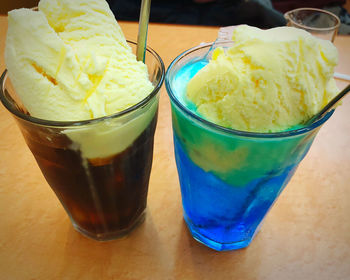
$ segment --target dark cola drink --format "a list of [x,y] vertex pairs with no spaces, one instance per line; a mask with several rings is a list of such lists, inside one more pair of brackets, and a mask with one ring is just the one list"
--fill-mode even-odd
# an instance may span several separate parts
[[152,164],[154,135],[157,119],[157,112],[147,127],[124,151],[110,157],[94,159],[84,159],[79,150],[70,149],[72,142],[66,135],[44,127],[40,129],[36,126],[22,122],[20,126],[27,143],[44,175],[47,181],[61,202],[71,219],[76,229],[87,236],[99,240],[109,240],[126,234],[143,219],[146,206],[149,178]]
[[[0,100],[16,120],[18,125],[44,176],[62,204],[76,229],[87,236],[97,240],[109,240],[117,238],[128,233],[143,220],[146,206],[149,179],[152,164],[154,135],[157,121],[157,111],[159,99],[159,91],[163,82],[165,73],[164,65],[158,54],[148,47],[144,54],[144,62],[147,67],[150,81],[154,87],[147,97],[123,111],[105,117],[79,121],[59,121],[40,119],[30,115],[18,96],[5,70],[0,78]],[[128,41],[135,54],[137,43]],[[51,102],[48,106],[53,106]]]

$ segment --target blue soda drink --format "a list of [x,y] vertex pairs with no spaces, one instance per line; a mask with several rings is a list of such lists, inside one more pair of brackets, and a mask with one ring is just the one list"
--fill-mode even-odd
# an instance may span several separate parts
[[255,133],[239,131],[222,127],[212,123],[197,115],[195,106],[189,102],[184,95],[186,84],[206,63],[202,58],[211,45],[205,45],[191,49],[177,57],[169,67],[166,78],[166,86],[171,101],[172,109],[173,131],[176,162],[181,188],[184,218],[193,237],[207,246],[219,251],[237,249],[248,246],[257,232],[265,216],[294,173],[298,165],[308,151],[321,124],[329,118],[331,113],[311,126],[278,133]]

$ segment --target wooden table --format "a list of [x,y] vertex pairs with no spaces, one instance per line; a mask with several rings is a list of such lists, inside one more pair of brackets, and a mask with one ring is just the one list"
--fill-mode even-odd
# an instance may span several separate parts
[[[161,91],[159,119],[156,135],[153,167],[150,181],[147,220],[127,237],[114,241],[102,243],[88,239],[74,230],[65,212],[44,179],[10,114],[0,104],[0,279],[205,279],[334,279],[350,279],[350,97],[346,98],[341,106],[320,132],[311,149],[293,178],[268,215],[260,232],[248,248],[229,252],[216,252],[196,242],[190,235],[183,220],[179,185],[172,146],[172,136],[169,100],[164,85]],[[152,24],[149,29],[149,43],[160,55],[167,66],[177,54],[204,41],[214,41],[219,28]],[[335,42],[340,52],[340,62],[337,71],[350,74],[350,37],[338,37]],[[135,39],[137,32],[136,23],[123,23],[121,25],[127,38]],[[7,21],[6,17],[0,17],[0,53],[3,54]],[[0,71],[4,69],[4,59],[0,58]],[[338,82],[339,87],[344,87],[345,82]]]

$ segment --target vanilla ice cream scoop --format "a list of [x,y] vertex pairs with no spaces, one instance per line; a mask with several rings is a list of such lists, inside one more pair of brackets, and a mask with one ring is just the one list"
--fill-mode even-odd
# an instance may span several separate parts
[[333,76],[334,68],[337,64],[338,56],[335,46],[329,41],[318,39],[303,30],[290,27],[281,27],[265,30],[243,25],[235,29],[233,36],[234,45],[225,51],[221,47],[215,50],[211,61],[196,74],[189,82],[187,88],[187,97],[189,101],[195,104],[197,112],[206,119],[222,126],[244,131],[257,132],[275,132],[287,130],[309,119],[323,108],[338,92]]
[[153,90],[153,86],[149,79],[146,65],[137,61],[109,7],[105,0],[41,0],[38,6],[38,11],[27,9],[20,9],[9,12],[8,23],[9,23],[5,53],[5,59],[11,81],[24,106],[32,116],[43,119],[61,121],[75,121],[96,118],[112,114],[123,110],[141,101]]

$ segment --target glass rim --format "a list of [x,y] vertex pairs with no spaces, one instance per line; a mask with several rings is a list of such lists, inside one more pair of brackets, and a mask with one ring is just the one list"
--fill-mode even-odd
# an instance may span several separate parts
[[[146,50],[151,54],[158,60],[162,75],[152,91],[143,99],[139,102],[119,112],[105,116],[100,117],[92,119],[81,120],[75,121],[60,121],[48,120],[31,116],[24,113],[16,108],[5,96],[5,82],[8,77],[7,73],[7,69],[5,69],[0,78],[0,100],[6,108],[8,110],[17,117],[23,120],[40,125],[55,127],[61,127],[78,126],[91,124],[100,122],[106,120],[118,118],[136,110],[145,105],[156,96],[160,89],[162,85],[165,78],[165,68],[164,63],[161,58],[156,51],[147,45]],[[128,44],[137,45],[137,43],[130,40],[126,40]]]
[[[288,20],[292,21],[293,23],[294,24],[300,28],[305,29],[311,30],[317,32],[324,32],[329,31],[336,30],[340,27],[341,22],[338,16],[331,12],[326,10],[315,8],[311,8],[305,7],[307,8],[299,8],[288,11],[284,13],[284,17]],[[336,24],[332,27],[327,27],[321,28],[315,27],[311,27],[297,22],[289,16],[291,14],[300,11],[312,11],[321,13],[330,16],[336,20]]]
[[[311,131],[319,127],[329,119],[333,113],[334,109],[330,111],[321,118],[318,119],[311,124],[307,126],[301,128],[290,130],[278,132],[273,132],[269,133],[265,132],[251,132],[234,129],[221,126],[203,118],[192,111],[182,104],[176,97],[170,85],[169,76],[172,71],[174,65],[189,54],[198,50],[210,47],[215,42],[210,42],[208,43],[204,43],[197,46],[191,48],[183,52],[174,59],[169,66],[166,73],[165,78],[165,85],[169,96],[171,101],[183,112],[198,121],[215,130],[226,133],[234,135],[255,138],[281,138],[300,135]],[[227,43],[233,41],[224,41]]]

